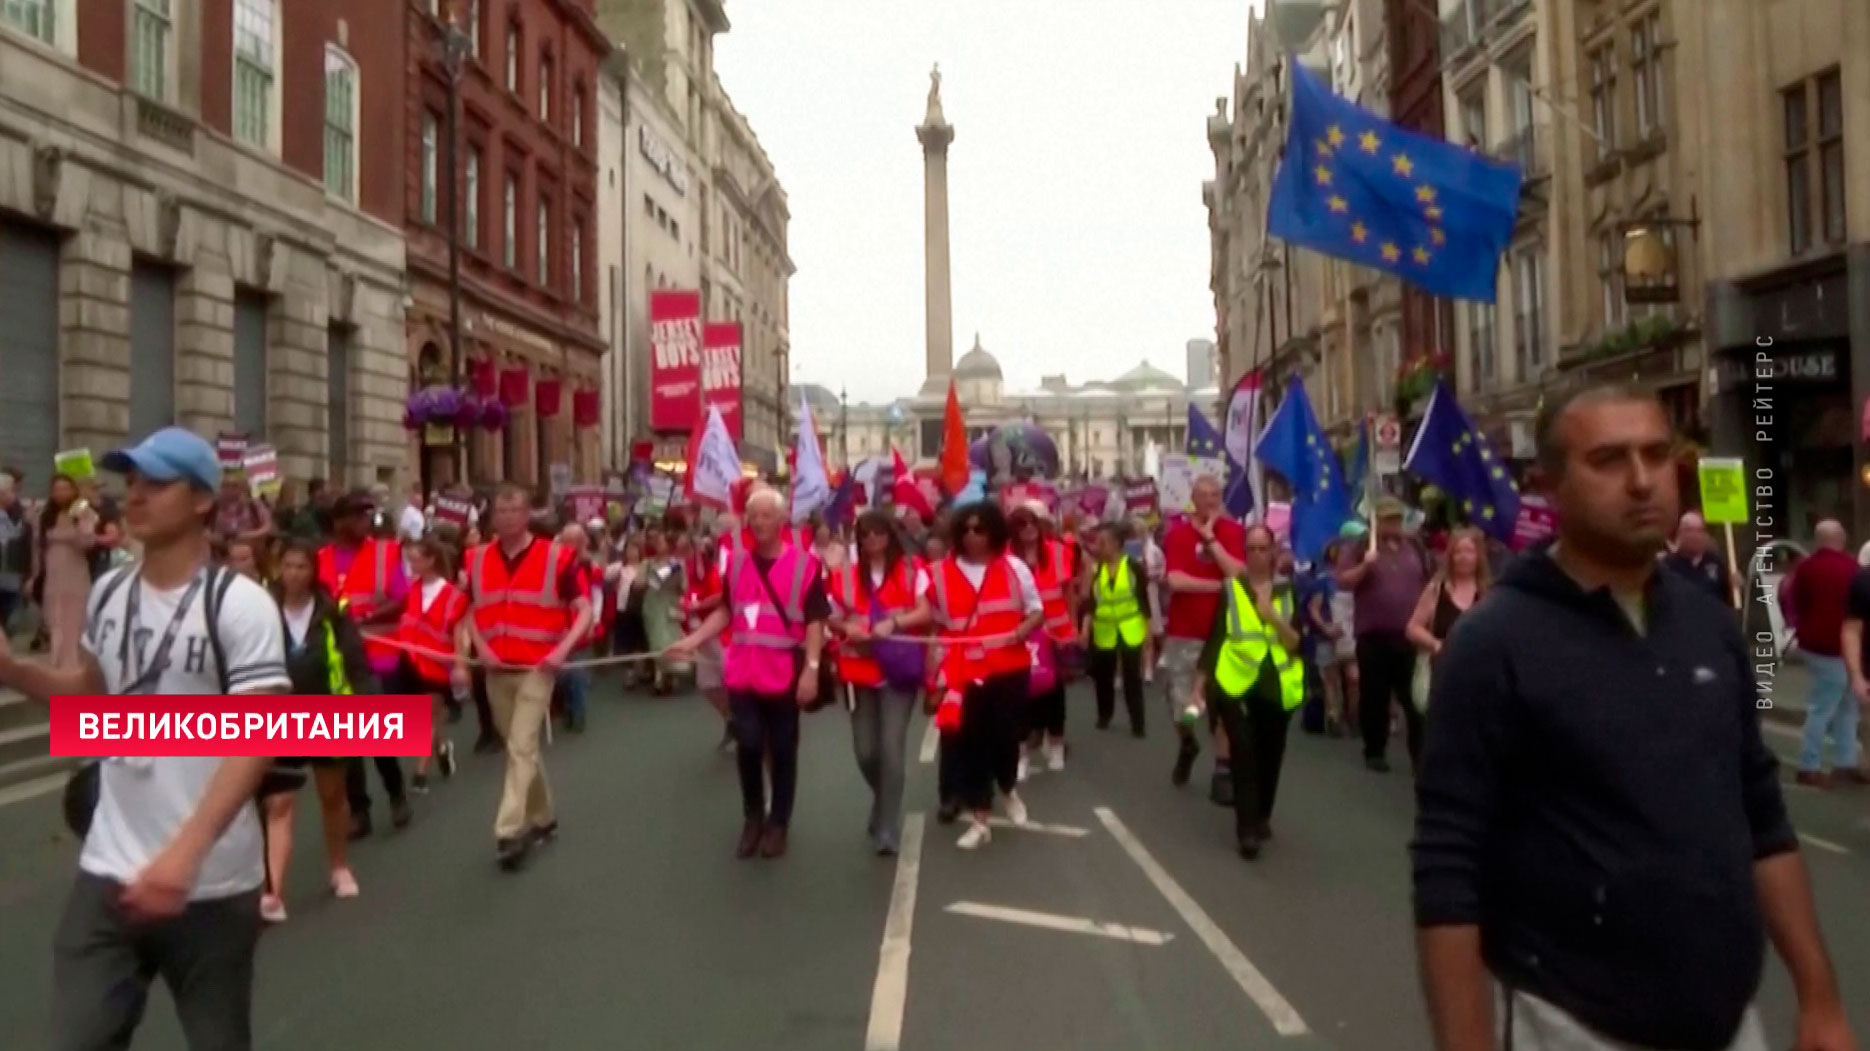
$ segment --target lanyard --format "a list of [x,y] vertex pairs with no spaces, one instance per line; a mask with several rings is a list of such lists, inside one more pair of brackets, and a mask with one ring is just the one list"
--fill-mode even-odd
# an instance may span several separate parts
[[154,651],[149,654],[149,663],[133,680],[130,675],[130,655],[131,641],[139,623],[140,594],[143,583],[140,573],[134,580],[126,600],[124,627],[119,649],[120,668],[126,684],[118,693],[125,695],[137,694],[155,685],[168,666],[169,655],[184,619],[201,589],[205,574],[197,573],[181,597]]

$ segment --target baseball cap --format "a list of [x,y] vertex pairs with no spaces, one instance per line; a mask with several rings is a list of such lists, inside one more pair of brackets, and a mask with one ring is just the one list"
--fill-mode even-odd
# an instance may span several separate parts
[[112,450],[98,461],[103,469],[120,474],[134,472],[152,481],[163,483],[185,480],[198,487],[211,492],[220,490],[222,473],[217,452],[211,444],[193,432],[181,427],[167,427],[154,432],[134,447]]
[[1405,516],[1405,506],[1401,501],[1391,497],[1385,497],[1378,500],[1375,507],[1374,519],[1396,518],[1401,518]]

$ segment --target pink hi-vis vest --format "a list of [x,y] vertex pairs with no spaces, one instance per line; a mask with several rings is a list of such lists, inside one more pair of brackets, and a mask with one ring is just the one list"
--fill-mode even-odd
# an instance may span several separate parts
[[[734,551],[726,580],[732,631],[725,655],[724,682],[729,690],[769,697],[782,697],[794,689],[795,653],[803,646],[806,634],[804,602],[809,583],[817,579],[820,571],[817,558],[788,543],[771,567],[767,579],[771,587],[762,582],[754,558],[745,548]],[[784,616],[772,600],[775,594],[784,604]]]

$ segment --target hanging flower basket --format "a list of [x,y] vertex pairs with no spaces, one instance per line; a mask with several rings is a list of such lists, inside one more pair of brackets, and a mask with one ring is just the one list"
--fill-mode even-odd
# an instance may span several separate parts
[[576,390],[573,394],[573,414],[575,427],[586,428],[597,426],[601,416],[599,391],[589,388]]
[[479,426],[484,430],[492,432],[503,430],[507,424],[509,416],[507,407],[501,400],[489,398],[480,403]]
[[552,418],[558,415],[562,407],[562,381],[555,379],[541,379],[535,385],[536,398],[535,407],[540,418]]

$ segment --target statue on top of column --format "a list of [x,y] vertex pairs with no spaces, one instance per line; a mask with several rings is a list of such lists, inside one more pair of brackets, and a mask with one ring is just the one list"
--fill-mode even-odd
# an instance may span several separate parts
[[941,99],[941,73],[937,62],[930,73],[930,85],[925,123],[931,126],[938,126],[945,123]]

